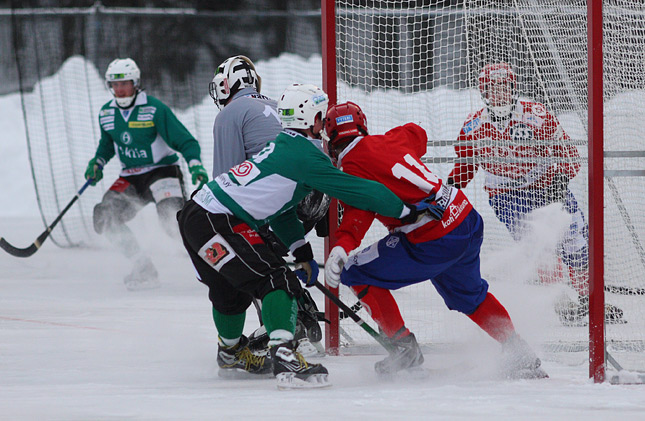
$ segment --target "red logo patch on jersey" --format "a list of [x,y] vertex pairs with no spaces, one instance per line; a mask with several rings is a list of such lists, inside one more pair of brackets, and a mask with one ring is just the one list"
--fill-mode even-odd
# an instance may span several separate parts
[[239,177],[243,177],[249,174],[253,168],[253,164],[247,161],[244,162],[232,168],[231,171],[234,175]]
[[233,231],[241,235],[248,241],[250,245],[254,245],[263,243],[262,239],[258,233],[250,228],[246,223],[242,223],[237,225],[233,227]]
[[215,242],[205,251],[205,256],[208,261],[214,266],[223,258],[227,256],[229,252],[222,244]]
[[115,191],[121,193],[123,193],[130,185],[130,183],[125,179],[121,177],[120,176],[113,184],[110,188],[109,190]]

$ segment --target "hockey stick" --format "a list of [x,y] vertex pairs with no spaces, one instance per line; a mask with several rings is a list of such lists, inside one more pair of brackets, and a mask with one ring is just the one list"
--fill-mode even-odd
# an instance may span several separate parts
[[341,309],[355,322],[379,343],[385,349],[392,355],[397,349],[381,335],[377,332],[367,323],[363,320],[348,306],[344,303],[326,287],[318,281],[315,281],[315,286],[328,298]]
[[8,253],[14,256],[26,258],[31,256],[39,249],[50,234],[53,229],[85,190],[93,181],[93,179],[88,179],[78,192],[57,217],[37,239],[29,246],[25,248],[19,248],[15,247],[6,241],[4,238],[0,237],[0,247]]

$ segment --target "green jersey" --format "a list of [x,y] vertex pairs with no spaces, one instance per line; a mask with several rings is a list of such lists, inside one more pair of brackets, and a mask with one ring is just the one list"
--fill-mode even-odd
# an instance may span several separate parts
[[159,100],[143,92],[139,92],[133,106],[126,110],[119,108],[114,100],[107,103],[100,109],[99,120],[101,136],[95,156],[99,162],[105,165],[113,156],[118,155],[122,168],[121,175],[131,175],[146,172],[155,168],[174,164],[179,160],[175,150],[181,153],[188,163],[193,160],[200,160],[201,153],[199,144],[196,140],[168,107]]
[[385,186],[377,182],[356,177],[345,173],[334,167],[329,158],[321,149],[319,142],[309,139],[294,131],[287,129],[281,133],[254,157],[219,175],[196,194],[193,200],[205,209],[213,213],[230,213],[243,220],[254,229],[269,223],[276,234],[292,251],[301,243],[304,236],[304,229],[296,214],[297,204],[314,189],[327,194],[355,207],[390,217],[398,218],[402,216],[405,204]]

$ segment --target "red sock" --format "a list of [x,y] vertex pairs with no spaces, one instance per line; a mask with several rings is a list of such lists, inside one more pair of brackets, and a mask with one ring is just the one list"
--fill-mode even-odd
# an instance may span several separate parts
[[372,286],[361,285],[351,287],[363,305],[386,335],[391,338],[395,336],[400,337],[406,336],[411,332],[406,328],[398,306],[390,291],[383,288]]
[[588,295],[588,286],[589,280],[587,271],[576,270],[576,269],[569,267],[569,276],[571,280],[572,287],[577,291],[579,295],[584,296]]
[[515,331],[514,326],[507,311],[501,303],[489,292],[484,300],[473,313],[467,316],[472,320],[492,337],[500,343],[505,342]]

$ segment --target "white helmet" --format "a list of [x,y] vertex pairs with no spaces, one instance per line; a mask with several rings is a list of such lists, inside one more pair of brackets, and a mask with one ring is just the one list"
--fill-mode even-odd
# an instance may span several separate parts
[[127,108],[133,104],[140,87],[140,71],[135,61],[130,58],[121,59],[117,58],[109,64],[105,75],[106,85],[114,97],[114,91],[111,86],[111,82],[120,81],[133,81],[135,92],[133,96],[117,98],[115,95],[115,100],[120,108]]
[[326,93],[314,85],[310,84],[293,84],[284,91],[279,100],[277,106],[278,113],[281,123],[284,128],[302,129],[308,129],[314,126],[316,116],[320,113],[323,120],[325,117],[329,103],[329,99]]
[[250,59],[242,55],[227,58],[217,69],[215,75],[212,81],[209,85],[209,93],[220,110],[225,106],[230,97],[240,90],[246,87],[253,87],[259,94],[261,87],[261,79],[257,74],[254,64]]

